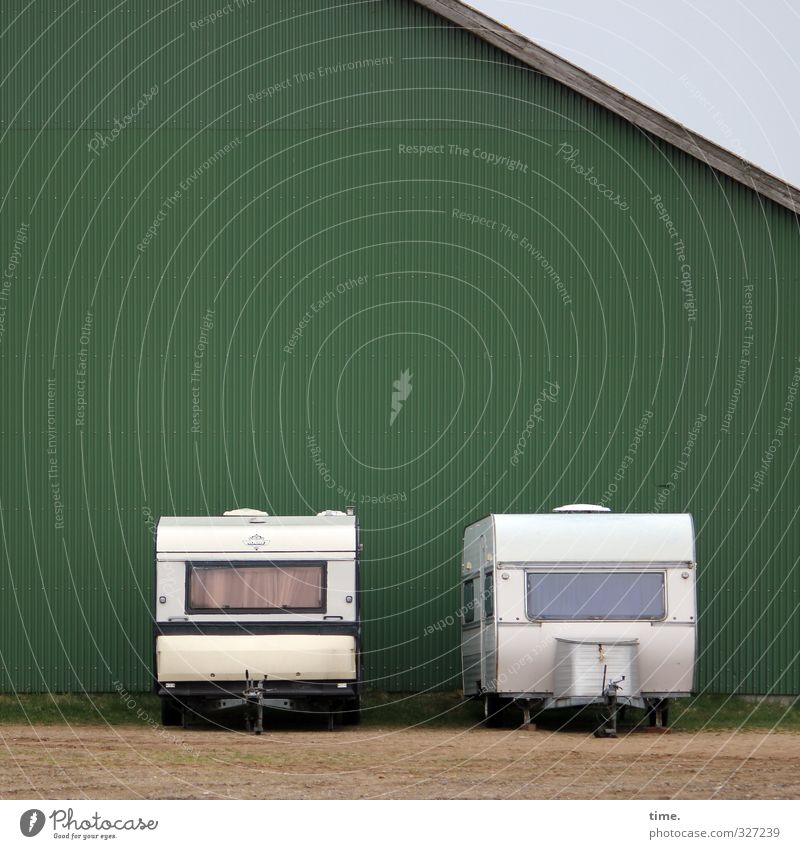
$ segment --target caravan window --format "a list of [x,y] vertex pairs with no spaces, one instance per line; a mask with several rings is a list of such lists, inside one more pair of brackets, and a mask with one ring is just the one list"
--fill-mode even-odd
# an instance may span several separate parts
[[493,574],[491,571],[487,571],[484,578],[484,617],[488,618],[492,617],[494,612],[493,597]]
[[325,562],[305,563],[289,562],[283,563],[241,562],[237,563],[187,563],[187,612],[240,612],[244,613],[265,612],[316,611],[324,609],[325,583]]
[[664,572],[559,572],[527,572],[527,611],[529,618],[540,620],[659,620],[665,617]]
[[464,623],[469,623],[475,620],[475,579],[471,579],[464,583],[463,588],[463,603],[462,610]]

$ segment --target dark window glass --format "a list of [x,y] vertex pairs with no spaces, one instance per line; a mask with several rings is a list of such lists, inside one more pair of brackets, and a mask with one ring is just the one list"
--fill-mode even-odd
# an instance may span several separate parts
[[493,602],[493,572],[487,572],[484,577],[484,614],[485,618],[489,618],[493,616],[494,611]]
[[660,572],[587,572],[583,573],[558,571],[546,573],[527,573],[527,614],[532,619],[586,620],[661,620],[665,614],[664,574]]
[[464,584],[463,597],[463,615],[465,623],[473,622],[475,618],[475,579],[471,579]]

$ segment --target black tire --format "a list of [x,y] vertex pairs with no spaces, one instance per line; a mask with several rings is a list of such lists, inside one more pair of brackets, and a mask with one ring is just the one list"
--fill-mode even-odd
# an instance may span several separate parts
[[503,700],[495,694],[485,694],[483,697],[483,704],[484,712],[483,725],[488,728],[492,728],[499,727],[502,723],[503,712],[506,706]]
[[666,698],[662,700],[655,700],[647,702],[647,714],[650,727],[656,727],[656,711],[660,706],[662,727],[668,727],[669,719],[669,702]]
[[162,726],[168,727],[183,726],[182,707],[171,697],[161,697],[161,722]]
[[361,721],[361,706],[359,698],[346,700],[341,716],[342,724],[352,726],[359,725]]

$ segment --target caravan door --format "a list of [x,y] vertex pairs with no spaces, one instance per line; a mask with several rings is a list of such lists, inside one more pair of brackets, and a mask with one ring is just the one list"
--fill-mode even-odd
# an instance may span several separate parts
[[480,554],[481,558],[480,573],[480,595],[476,600],[476,617],[480,617],[481,627],[481,684],[484,689],[495,691],[496,687],[497,658],[496,653],[495,598],[494,586],[495,574],[495,565],[488,548],[485,535],[481,536]]

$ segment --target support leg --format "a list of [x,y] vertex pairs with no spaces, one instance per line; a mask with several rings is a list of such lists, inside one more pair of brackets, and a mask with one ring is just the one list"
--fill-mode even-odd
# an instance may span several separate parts
[[618,705],[616,699],[612,697],[609,707],[609,721],[607,727],[607,736],[617,738],[617,723]]
[[617,738],[617,713],[618,705],[615,697],[607,697],[606,702],[601,711],[601,723],[594,733],[594,736],[598,738]]

